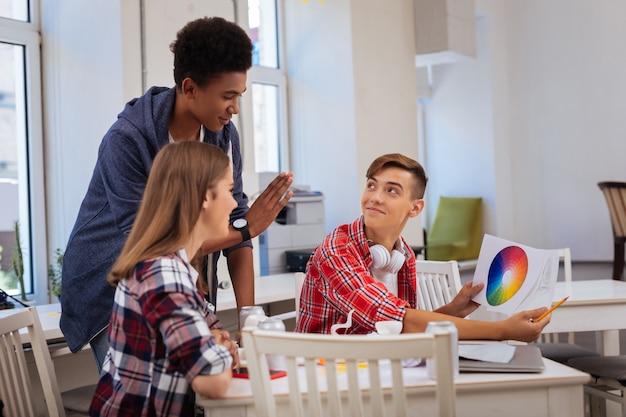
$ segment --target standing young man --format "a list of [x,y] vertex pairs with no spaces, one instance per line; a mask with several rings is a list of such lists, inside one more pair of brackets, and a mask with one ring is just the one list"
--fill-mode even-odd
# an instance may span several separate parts
[[532,341],[537,339],[549,319],[534,323],[530,319],[538,317],[546,308],[521,312],[505,320],[491,323],[462,319],[478,307],[470,298],[482,289],[483,285],[472,286],[471,282],[464,285],[458,295],[448,304],[434,312],[419,310],[417,305],[416,268],[414,253],[400,235],[407,221],[420,214],[424,206],[423,198],[427,181],[423,167],[417,161],[400,154],[386,154],[374,160],[367,172],[367,181],[361,202],[362,216],[350,224],[343,225],[334,230],[313,253],[307,265],[307,273],[301,293],[299,316],[295,331],[315,333],[329,333],[333,324],[346,322],[349,312],[353,309],[352,326],[345,332],[359,334],[375,332],[376,321],[395,320],[403,322],[402,332],[424,332],[429,321],[449,320],[455,323],[460,339],[479,339]]
[[[64,255],[61,298],[62,310],[60,325],[70,349],[75,352],[90,342],[100,370],[108,347],[107,332],[115,289],[107,283],[106,278],[130,231],[141,200],[151,166],[158,151],[168,143],[184,141],[203,141],[220,147],[231,158],[234,178],[233,195],[238,204],[231,214],[231,226],[227,237],[206,236],[197,257],[207,263],[206,255],[224,249],[233,283],[238,307],[254,304],[254,279],[251,238],[258,235],[269,226],[292,195],[287,191],[292,181],[292,174],[280,174],[250,207],[242,186],[242,162],[238,132],[231,120],[233,115],[239,113],[239,98],[246,89],[247,72],[252,62],[252,44],[245,31],[235,24],[220,18],[202,18],[189,23],[180,31],[170,48],[174,55],[174,88],[152,87],[141,97],[130,101],[104,137],[100,147],[94,172]],[[215,304],[217,276],[210,272],[212,297]],[[214,273],[219,252],[208,267]]]

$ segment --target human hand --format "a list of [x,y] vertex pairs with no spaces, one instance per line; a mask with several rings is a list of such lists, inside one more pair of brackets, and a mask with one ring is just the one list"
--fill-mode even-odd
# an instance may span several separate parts
[[269,227],[279,213],[293,195],[293,191],[287,191],[293,181],[293,173],[282,173],[278,175],[257,198],[250,207],[246,216],[248,227],[251,237],[256,237]]
[[551,314],[549,314],[537,323],[532,320],[548,310],[545,306],[537,309],[523,311],[512,316],[502,321],[503,325],[504,333],[503,339],[508,340],[517,340],[527,342],[532,342],[538,339],[545,326],[550,322]]
[[474,311],[479,307],[478,303],[471,299],[484,288],[484,282],[473,286],[473,281],[470,281],[462,286],[460,290],[451,302],[437,310],[438,312],[462,318],[465,317]]
[[233,359],[233,363],[232,367],[235,368],[239,366],[238,347],[239,349],[238,343],[230,338],[230,335],[228,331],[220,330],[211,330],[211,332],[215,338],[217,343],[220,344],[228,349]]

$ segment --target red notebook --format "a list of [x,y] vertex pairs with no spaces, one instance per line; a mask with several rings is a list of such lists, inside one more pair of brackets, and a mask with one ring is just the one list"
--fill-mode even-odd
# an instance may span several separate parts
[[[249,378],[248,369],[249,368],[243,367],[242,368],[234,369],[233,372],[233,377],[236,378],[242,378],[246,379]],[[270,379],[274,379],[286,376],[287,375],[286,371],[282,370],[276,370],[270,369]]]

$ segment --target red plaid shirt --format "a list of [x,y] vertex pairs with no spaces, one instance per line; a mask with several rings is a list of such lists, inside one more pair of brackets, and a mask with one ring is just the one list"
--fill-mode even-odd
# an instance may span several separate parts
[[[363,228],[363,221],[362,217],[352,223],[340,226],[325,238],[321,245],[316,248],[307,264],[307,273],[301,293],[298,322],[294,331],[312,333],[330,333],[330,329],[333,324],[346,322],[349,311],[353,309],[352,326],[344,333],[355,334],[367,334],[375,331],[375,322],[387,320],[403,320],[406,308],[416,308],[416,284],[415,257],[412,250],[405,250],[409,257],[398,273],[398,297],[388,291],[385,285],[375,279],[370,272],[372,258]],[[405,247],[410,247],[402,240]]]

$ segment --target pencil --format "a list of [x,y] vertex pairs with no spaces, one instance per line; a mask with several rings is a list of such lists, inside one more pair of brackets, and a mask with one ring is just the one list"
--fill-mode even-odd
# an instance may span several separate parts
[[555,304],[545,312],[542,314],[537,318],[532,321],[534,322],[538,322],[544,318],[558,307],[564,303],[569,297],[568,295],[567,297],[566,297]]

